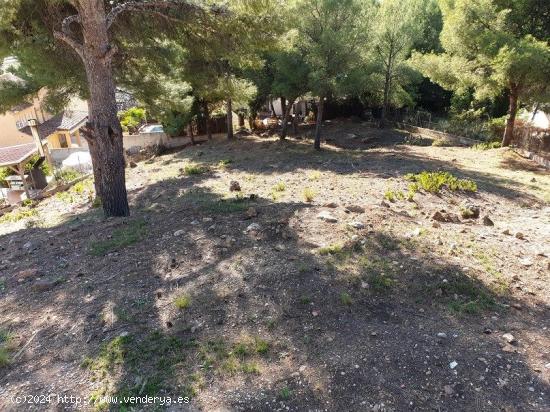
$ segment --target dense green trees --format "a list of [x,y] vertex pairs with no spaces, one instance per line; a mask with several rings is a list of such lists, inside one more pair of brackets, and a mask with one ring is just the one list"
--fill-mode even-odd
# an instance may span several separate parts
[[303,0],[298,2],[296,13],[299,17],[297,24],[300,40],[299,47],[311,69],[309,77],[309,87],[312,93],[317,96],[319,100],[314,145],[316,149],[320,148],[321,129],[323,120],[325,98],[336,96],[343,93],[343,85],[354,70],[363,63],[360,57],[362,48],[367,45],[374,3],[370,1],[358,0]]
[[[519,100],[545,102],[550,98],[548,80],[550,76],[550,48],[547,41],[537,39],[530,34],[525,34],[523,27],[514,22],[511,16],[515,16],[516,10],[500,8],[494,0],[442,0],[441,5],[444,18],[444,23],[441,39],[445,53],[430,53],[425,55],[415,54],[414,59],[416,67],[437,83],[460,94],[473,89],[477,99],[493,98],[505,92],[509,95],[508,119],[502,143],[505,147],[511,142]],[[511,6],[521,6],[523,2],[505,3]]]
[[412,0],[407,1],[395,0],[384,0],[378,8],[375,18],[374,60],[375,64],[374,84],[380,83],[382,91],[382,102],[381,127],[385,125],[386,116],[390,103],[390,99],[403,100],[406,93],[402,87],[410,78],[412,74],[406,62],[413,46],[423,33],[423,28],[419,21],[422,15],[424,2]]

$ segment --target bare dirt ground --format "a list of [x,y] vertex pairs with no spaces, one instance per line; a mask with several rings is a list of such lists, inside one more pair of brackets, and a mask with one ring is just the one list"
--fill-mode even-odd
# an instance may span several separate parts
[[[550,174],[504,149],[480,151],[467,148],[402,145],[404,134],[348,123],[327,125],[325,150],[314,152],[308,139],[280,142],[273,138],[245,137],[233,142],[216,141],[140,162],[127,173],[132,218],[106,220],[90,204],[90,182],[77,191],[47,199],[20,220],[0,224],[0,410],[65,410],[344,411],[550,411]],[[477,193],[443,190],[439,195],[419,191],[411,202],[404,199],[383,200],[386,192],[407,192],[410,183],[403,176],[424,171],[446,171],[477,183]],[[454,223],[434,222],[435,211],[459,216],[465,200],[480,208],[480,217]],[[190,397],[190,404],[133,404],[123,396]],[[88,404],[58,403],[58,397],[44,398],[48,394],[82,397]],[[242,192],[230,192],[231,181],[239,182]],[[117,396],[117,404],[107,402],[102,396]],[[495,226],[482,223],[487,215]]]

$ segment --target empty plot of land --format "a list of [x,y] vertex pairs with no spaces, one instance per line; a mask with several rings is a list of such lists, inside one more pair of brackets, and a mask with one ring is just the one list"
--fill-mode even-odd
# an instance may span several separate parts
[[85,409],[110,408],[102,396],[189,396],[191,404],[170,406],[169,410],[416,410],[547,410],[550,405],[550,282],[550,174],[505,149],[480,152],[469,148],[406,145],[404,133],[371,129],[359,124],[337,124],[327,127],[328,142],[322,152],[313,151],[309,140],[280,141],[252,136],[232,142],[217,141],[143,161],[126,173],[133,216],[127,219],[105,219],[91,205],[91,181],[69,192],[47,199],[33,209],[19,209],[2,218],[0,244],[0,409],[23,409],[10,401],[10,396],[53,393],[80,396],[93,402]]

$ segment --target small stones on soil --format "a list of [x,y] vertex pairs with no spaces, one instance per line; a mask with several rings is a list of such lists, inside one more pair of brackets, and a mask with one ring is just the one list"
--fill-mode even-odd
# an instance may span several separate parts
[[354,213],[358,213],[360,214],[365,213],[365,209],[363,207],[356,205],[350,205],[346,207],[345,211],[348,212]]
[[446,339],[447,338],[447,334],[442,332],[438,333],[437,332],[437,337],[442,339]]
[[524,240],[525,238],[524,234],[521,232],[517,232],[515,235],[516,238],[520,240]]
[[250,207],[246,212],[247,217],[250,218],[257,217],[258,215],[258,213],[256,209],[252,207]]
[[258,232],[261,230],[261,226],[257,223],[253,223],[247,227],[244,232],[245,234],[247,233],[254,232]]
[[231,181],[230,184],[230,191],[233,192],[239,192],[241,191],[241,187],[239,183],[240,182],[235,181]]
[[177,237],[182,236],[187,232],[184,230],[176,230],[178,231],[174,232],[174,236]]
[[361,222],[357,221],[353,221],[353,222],[348,223],[349,226],[356,229],[363,229],[365,228],[365,224]]
[[322,211],[324,212],[319,213],[318,218],[326,222],[333,223],[337,223],[338,221],[338,220],[335,216],[330,213],[326,211]]
[[449,365],[450,368],[453,369],[454,369],[458,366],[458,362],[454,361],[452,361]]
[[476,219],[479,217],[480,213],[480,208],[476,205],[473,204],[469,202],[463,202],[460,208],[462,217],[466,219]]
[[329,202],[331,203],[327,203],[323,205],[323,207],[335,209],[338,208],[338,204],[334,202]]
[[510,333],[505,333],[507,334],[502,335],[503,339],[505,339],[506,342],[510,344],[513,344],[517,342],[515,337]]
[[445,394],[450,396],[451,395],[455,393],[455,392],[452,386],[450,385],[446,385],[445,384],[444,389]]
[[486,226],[494,226],[494,223],[490,217],[486,215],[486,216],[483,217],[483,224]]
[[520,260],[520,264],[525,267],[529,267],[533,265],[534,263],[531,259],[527,258],[524,258]]

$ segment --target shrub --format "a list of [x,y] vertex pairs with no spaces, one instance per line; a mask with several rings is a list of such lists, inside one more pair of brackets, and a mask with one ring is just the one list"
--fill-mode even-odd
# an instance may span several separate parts
[[174,305],[180,310],[184,310],[191,306],[191,299],[189,295],[185,294],[179,296],[174,299]]
[[353,301],[350,295],[346,292],[342,292],[340,296],[341,303],[344,305],[349,306],[353,303]]
[[123,111],[118,114],[122,128],[124,132],[128,132],[132,134],[136,134],[140,126],[145,122],[146,118],[145,113],[145,109],[134,107],[127,110]]
[[305,201],[309,203],[311,203],[314,199],[316,195],[316,193],[310,188],[305,188],[303,193]]
[[421,188],[426,191],[435,194],[440,193],[441,189],[445,187],[449,190],[454,191],[458,191],[456,190],[475,192],[477,191],[477,185],[474,181],[467,179],[459,179],[448,172],[430,172],[424,171],[418,174],[408,174],[404,177],[410,181],[414,182],[417,186],[414,188]]
[[384,195],[384,198],[389,201],[393,203],[394,202],[397,200],[403,200],[405,197],[402,191],[386,191]]
[[487,150],[500,148],[502,145],[500,141],[494,141],[492,142],[483,142],[472,146],[472,149],[477,150]]
[[334,244],[329,246],[320,248],[318,251],[320,255],[324,256],[331,255],[335,255],[341,253],[344,249],[342,245],[338,244]]
[[68,183],[74,180],[75,180],[83,175],[81,172],[73,168],[66,168],[55,173],[55,178],[58,182],[63,183]]
[[[38,154],[35,154],[29,161],[25,166],[25,172],[28,173],[34,168],[35,164],[39,161],[40,157]],[[52,171],[47,161],[43,161],[39,167],[46,176],[52,175]]]
[[183,170],[184,174],[188,176],[199,175],[206,173],[208,170],[208,168],[204,166],[196,165],[186,165]]
[[34,217],[38,215],[38,210],[31,208],[20,208],[22,209],[17,209],[5,214],[0,217],[0,223],[10,222],[13,223],[17,222],[23,219]]
[[273,187],[273,191],[278,192],[284,192],[286,190],[286,186],[284,182],[279,182]]

